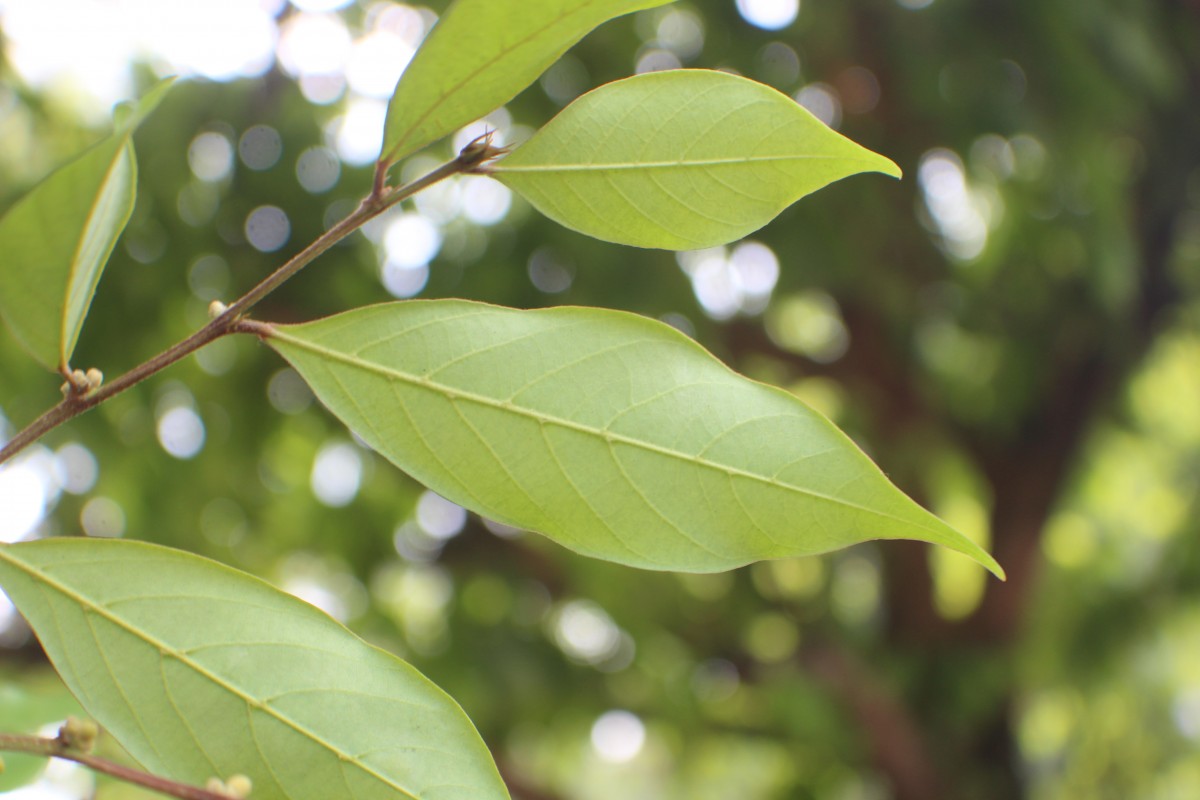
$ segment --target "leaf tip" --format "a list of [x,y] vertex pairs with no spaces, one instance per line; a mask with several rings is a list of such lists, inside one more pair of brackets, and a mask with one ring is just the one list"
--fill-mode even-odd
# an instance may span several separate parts
[[993,556],[976,543],[964,537],[965,542],[950,547],[971,558],[1001,581],[1007,581],[1006,572]]
[[1001,581],[1007,581],[1006,572],[996,559],[981,546],[967,536],[952,528],[945,526],[945,530],[950,536],[942,535],[929,538],[919,537],[923,540],[943,546],[968,557],[986,569]]
[[893,178],[899,180],[903,179],[903,173],[899,166],[890,159],[877,153],[880,163],[876,171]]
[[985,552],[984,555],[986,558],[980,560],[981,565],[983,566],[997,578],[1003,582],[1007,582],[1006,570],[990,555]]

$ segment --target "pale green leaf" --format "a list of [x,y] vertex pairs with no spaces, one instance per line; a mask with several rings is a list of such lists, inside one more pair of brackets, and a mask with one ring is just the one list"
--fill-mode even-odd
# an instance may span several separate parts
[[438,140],[511,100],[540,76],[562,54],[598,25],[615,17],[664,4],[671,0],[456,0],[443,15],[404,72],[389,103],[381,160],[390,164]]
[[573,308],[520,311],[464,301],[438,300],[387,304],[359,309],[312,323],[274,326],[265,340],[296,368],[330,410],[375,449],[430,488],[465,507],[508,524],[536,530],[580,553],[643,568],[701,572],[727,569],[758,560],[820,553],[870,539],[907,538],[936,543],[969,555],[1000,575],[1000,568],[985,551],[901,494],[844,434],[789,393],[738,376],[685,336],[657,321],[613,310]]
[[675,70],[640,75],[603,86],[576,100],[522,146],[490,168],[495,176],[556,222],[596,238],[635,246],[684,250],[708,247],[736,240],[764,226],[794,201],[830,183],[856,173],[874,171],[900,177],[897,165],[828,128],[792,99],[771,88],[741,77],[707,70]]
[[21,343],[42,364],[52,370],[68,364],[105,265],[133,210],[136,188],[136,162],[130,138],[137,125],[160,102],[171,82],[165,81],[153,88],[132,111],[126,111],[115,132],[52,174],[9,209],[0,222],[0,316]]
[[486,748],[461,708],[410,665],[362,641],[322,612],[255,578],[191,554],[138,542],[70,538],[0,547],[0,584],[36,632],[57,670],[88,712],[150,771],[193,784],[238,773],[251,777],[255,800],[502,800],[508,796]]

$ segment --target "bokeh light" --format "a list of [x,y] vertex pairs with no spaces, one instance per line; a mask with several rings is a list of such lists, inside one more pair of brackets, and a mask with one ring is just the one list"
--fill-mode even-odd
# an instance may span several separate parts
[[789,92],[801,75],[801,62],[798,54],[792,46],[783,42],[775,41],[768,44],[759,51],[757,62],[760,79],[769,84]]
[[459,534],[465,526],[467,519],[467,513],[465,509],[431,491],[424,491],[418,500],[415,514],[418,525],[428,534],[436,539],[447,540]]
[[269,380],[267,386],[267,397],[272,406],[277,410],[286,414],[297,414],[302,412],[310,406],[314,398],[311,390],[308,385],[294,369],[284,368],[274,373]]
[[397,215],[388,222],[383,238],[383,244],[387,262],[401,268],[414,268],[426,265],[437,255],[442,243],[442,235],[437,226],[421,213],[406,212]]
[[276,206],[266,205],[254,209],[247,217],[244,227],[244,232],[247,240],[253,247],[261,252],[274,252],[286,244],[290,236],[290,223],[285,212]]
[[640,718],[628,711],[620,710],[614,710],[603,713],[593,724],[590,735],[590,739],[594,750],[601,759],[613,763],[622,763],[630,761],[640,753],[645,742],[646,734],[645,728]]
[[325,193],[335,186],[340,176],[340,163],[335,152],[327,147],[317,146],[306,149],[298,158],[296,164],[296,174],[298,182],[307,191],[314,194]]
[[188,163],[194,175],[202,181],[215,182],[224,180],[231,174],[234,162],[234,151],[232,143],[221,133],[210,131],[201,133],[194,138],[188,150]]
[[261,124],[252,127],[243,133],[239,140],[238,151],[243,163],[249,168],[256,171],[268,170],[278,162],[282,154],[282,140],[280,134],[272,126]]
[[279,583],[283,590],[322,610],[340,622],[346,623],[360,616],[366,609],[368,602],[366,587],[339,561],[299,550],[287,556],[278,567]]
[[350,32],[341,18],[334,14],[302,13],[288,18],[281,27],[278,54],[279,61],[284,70],[292,76],[333,74],[342,72],[349,57],[352,43]]
[[677,263],[690,278],[696,298],[707,315],[715,320],[727,320],[738,314],[759,314],[767,308],[780,273],[778,257],[766,244],[752,240],[744,240],[730,249],[722,246],[694,251],[681,251],[676,254]]
[[186,460],[195,457],[203,448],[206,434],[204,424],[200,417],[190,406],[174,406],[159,417],[156,430],[159,443],[166,452],[177,459]]
[[162,75],[198,76],[217,81],[261,75],[273,62],[277,31],[270,4],[230,0],[207,0],[203,4],[184,0],[124,0],[118,4],[101,0],[58,0],[54,2],[7,1],[0,4],[3,13],[8,61],[23,79],[39,90],[73,95],[82,114],[99,121],[116,102],[128,98],[134,90],[132,63],[144,59]]
[[616,671],[628,665],[633,660],[634,644],[628,634],[621,630],[606,611],[596,603],[585,600],[572,600],[563,604],[551,619],[551,631],[554,641],[568,658],[576,662],[593,666],[608,671]]
[[343,8],[350,4],[353,0],[289,0],[289,2],[301,11],[312,12],[322,12],[335,11]]
[[371,163],[379,157],[382,144],[383,127],[386,119],[386,102],[373,98],[356,98],[348,104],[344,113],[339,117],[334,119],[330,127],[333,146],[342,160],[351,165],[359,166]]
[[448,638],[447,609],[454,596],[454,584],[449,574],[437,565],[394,562],[379,568],[370,580],[370,593],[377,606],[393,619],[403,633],[405,642],[419,653],[434,654],[445,648]]
[[385,30],[380,30],[367,35],[354,43],[345,70],[345,75],[351,89],[359,94],[385,99],[390,98],[401,75],[415,53],[415,47],[398,34]]
[[695,59],[702,52],[705,40],[705,26],[703,18],[692,9],[685,7],[669,7],[664,10],[657,24],[655,40],[659,46],[669,50],[685,63]]
[[386,261],[380,268],[380,280],[385,289],[394,297],[404,299],[412,297],[420,293],[427,284],[430,272],[428,265],[405,266],[391,261]]
[[928,152],[922,157],[918,172],[918,178],[926,206],[931,216],[935,230],[941,235],[943,247],[950,255],[962,260],[971,260],[979,256],[985,247],[988,236],[987,208],[981,197],[968,186],[962,160],[952,151],[940,148]]
[[110,538],[122,536],[125,531],[126,519],[124,510],[118,502],[110,498],[97,496],[89,499],[82,508],[80,516],[80,523],[83,530],[88,536]]
[[841,104],[837,94],[833,87],[824,83],[818,82],[807,85],[797,92],[794,99],[818,119],[830,128],[836,129],[840,126],[842,114]]
[[570,288],[574,278],[574,265],[556,250],[547,245],[534,250],[529,259],[527,269],[530,280],[538,290],[550,294],[560,293]]
[[583,62],[569,53],[565,54],[540,77],[539,83],[546,95],[559,106],[565,106],[587,90],[592,80]]
[[46,477],[40,474],[36,460],[27,456],[14,459],[0,466],[0,507],[5,510],[0,516],[0,542],[15,542],[27,538],[41,523],[50,501]]
[[56,451],[56,476],[63,490],[71,494],[79,495],[88,492],[94,485],[98,476],[98,464],[92,453],[83,445],[73,442],[67,442]]
[[342,507],[348,505],[358,493],[363,475],[363,461],[359,450],[352,444],[342,441],[334,441],[324,444],[315,456],[310,476],[310,488],[319,502],[330,507]]
[[832,296],[824,292],[814,290],[787,295],[772,306],[767,315],[767,331],[772,340],[783,349],[800,354],[819,363],[829,363],[838,359],[845,353],[849,345],[849,333],[842,319],[840,309]]
[[768,30],[778,30],[788,26],[797,18],[800,6],[799,0],[737,0],[737,7],[739,12],[745,20],[754,26]]
[[651,47],[643,50],[637,57],[634,70],[636,74],[642,74],[654,72],[678,69],[684,65],[676,54],[669,50],[655,47]]
[[496,180],[482,176],[467,176],[461,180],[462,192],[462,213],[467,219],[476,224],[486,226],[495,224],[504,219],[510,209],[512,201],[512,191]]

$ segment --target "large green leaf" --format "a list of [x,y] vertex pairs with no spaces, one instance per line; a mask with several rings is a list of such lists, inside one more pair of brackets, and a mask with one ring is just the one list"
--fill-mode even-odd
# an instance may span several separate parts
[[302,374],[325,405],[374,448],[435,491],[475,511],[510,524],[533,529],[583,554],[645,568],[702,572],[727,569],[758,560],[819,553],[870,539],[907,538],[933,542],[967,554],[1001,575],[995,561],[971,541],[902,495],[842,432],[790,394],[734,374],[686,336],[661,323],[628,313],[578,308],[520,311],[464,301],[421,301],[372,306],[307,324],[275,326],[266,340]]
[[540,76],[561,55],[595,27],[614,17],[664,4],[672,0],[457,0],[442,16],[401,77],[389,103],[381,159],[390,164],[438,140],[511,100]]
[[118,125],[114,133],[50,175],[11,208],[0,221],[0,316],[30,353],[45,366],[52,369],[68,365],[98,282],[116,241],[131,216],[136,192],[136,162],[130,138],[137,126],[161,100],[170,84],[168,80],[154,87]]
[[253,577],[193,555],[143,543],[72,538],[0,547],[0,584],[32,626],[60,674],[88,711],[147,769],[191,784],[239,773],[251,777],[257,800],[385,800],[488,800],[508,797],[487,749],[459,706],[409,665],[361,640],[323,613]]
[[871,170],[899,177],[897,165],[828,128],[792,99],[767,86],[726,73],[703,70],[674,70],[641,75],[608,84],[579,98],[518,149],[491,168],[495,176],[557,222],[596,238],[641,247],[696,249],[734,241],[762,227],[797,199],[843,177]]

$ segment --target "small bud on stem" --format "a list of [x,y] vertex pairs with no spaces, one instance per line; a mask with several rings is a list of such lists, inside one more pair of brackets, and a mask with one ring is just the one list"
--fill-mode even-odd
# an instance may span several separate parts
[[70,715],[59,730],[58,739],[66,748],[84,753],[90,753],[94,747],[97,738],[99,734],[99,729],[96,723],[90,720],[80,719]]

